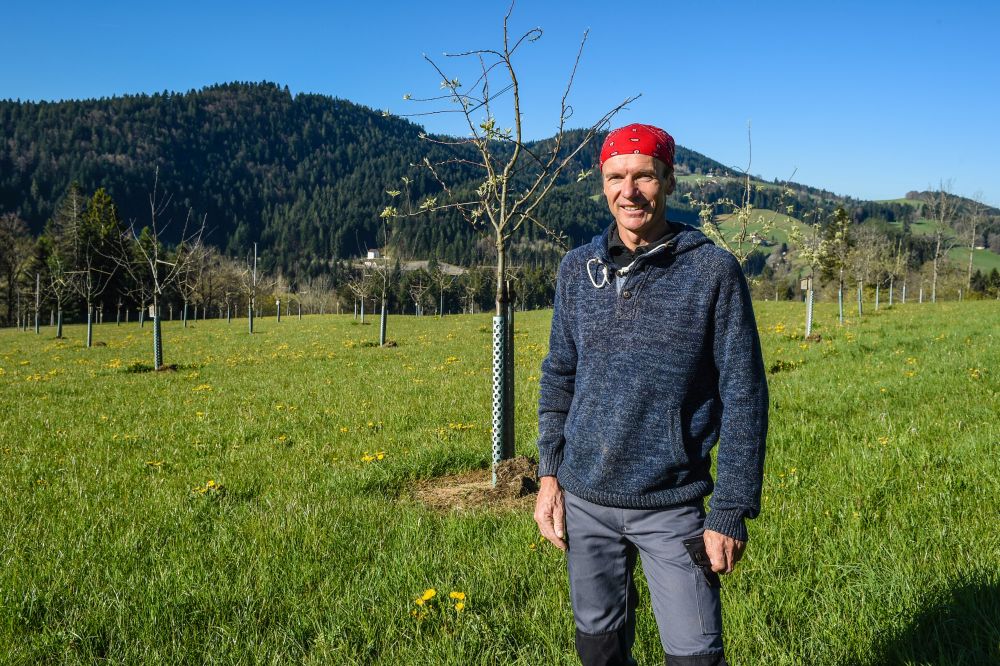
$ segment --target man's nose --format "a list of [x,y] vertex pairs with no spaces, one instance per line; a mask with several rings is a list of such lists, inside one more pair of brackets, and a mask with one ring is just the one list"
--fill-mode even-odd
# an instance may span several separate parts
[[630,176],[626,176],[622,182],[622,195],[627,198],[632,198],[636,196],[637,190],[634,179]]

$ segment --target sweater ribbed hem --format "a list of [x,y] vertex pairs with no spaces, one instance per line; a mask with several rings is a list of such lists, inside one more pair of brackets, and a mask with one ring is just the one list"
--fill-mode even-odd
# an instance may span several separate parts
[[545,476],[557,476],[558,471],[563,459],[562,450],[558,452],[550,453],[540,456],[539,464],[537,474],[539,478]]
[[709,512],[705,521],[705,529],[717,532],[743,542],[748,542],[748,531],[745,524],[745,512],[742,510],[720,510],[716,509]]
[[630,494],[596,490],[587,486],[563,468],[558,475],[560,485],[569,492],[587,501],[604,506],[631,509],[650,509],[663,508],[687,503],[706,496],[712,492],[713,486],[712,481],[700,480],[681,486],[652,493]]

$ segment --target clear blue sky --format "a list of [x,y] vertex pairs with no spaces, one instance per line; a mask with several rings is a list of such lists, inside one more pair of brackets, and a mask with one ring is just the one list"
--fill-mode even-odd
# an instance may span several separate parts
[[[525,129],[530,139],[551,135],[560,94],[583,30],[591,30],[574,87],[575,126],[584,126],[630,94],[643,93],[617,123],[640,121],[661,125],[685,146],[732,166],[747,166],[747,123],[752,123],[752,172],[768,179],[794,177],[800,182],[863,198],[893,198],[950,180],[952,191],[1000,206],[1000,4],[994,0],[939,2],[691,2],[679,3],[549,2],[521,0],[511,22],[516,32],[540,25],[545,31],[542,41],[526,46],[518,63],[524,88]],[[179,0],[170,3],[21,1],[5,5],[0,53],[0,98],[39,100],[91,98],[141,92],[184,91],[219,82],[269,80],[299,91],[328,94],[399,114],[421,110],[401,97],[437,94],[439,78],[420,56],[499,45],[506,2],[306,2]],[[453,116],[433,116],[424,123],[430,131],[463,133]]]

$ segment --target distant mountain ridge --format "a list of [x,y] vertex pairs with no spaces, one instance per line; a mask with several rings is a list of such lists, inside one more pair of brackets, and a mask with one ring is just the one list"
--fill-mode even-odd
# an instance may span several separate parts
[[[221,84],[194,91],[59,102],[0,101],[0,126],[5,140],[0,144],[0,211],[16,212],[38,234],[73,180],[88,192],[104,186],[118,204],[123,220],[147,221],[154,170],[159,169],[159,186],[173,197],[172,217],[179,221],[188,211],[207,218],[208,241],[232,255],[243,256],[255,240],[265,249],[265,263],[294,275],[318,275],[332,260],[356,256],[379,244],[379,212],[390,201],[385,189],[397,187],[404,174],[414,178],[411,195],[416,200],[439,189],[435,181],[409,168],[411,163],[448,157],[445,148],[420,140],[421,126],[344,100],[313,94],[292,95],[287,88],[268,82]],[[545,225],[566,235],[571,246],[587,241],[609,222],[606,206],[591,197],[598,190],[592,178],[577,183],[576,174],[595,167],[599,142],[579,154],[538,214]],[[433,219],[400,224],[394,242],[401,254],[415,258],[434,257],[457,265],[488,261],[489,250],[458,216],[439,213]],[[801,209],[841,202],[855,208],[855,218],[878,217],[891,221],[914,215],[913,207],[902,203],[863,202],[792,184]],[[515,242],[515,255],[525,262],[552,263],[560,251],[539,229],[527,226]],[[699,153],[678,146],[677,173],[733,175],[729,168]],[[691,188],[684,184],[669,203],[672,217],[695,223],[698,217],[683,194]],[[776,205],[779,188],[757,188],[754,205],[760,208]],[[474,188],[475,172],[458,168],[450,175]],[[715,187],[720,195],[738,191],[739,182]]]

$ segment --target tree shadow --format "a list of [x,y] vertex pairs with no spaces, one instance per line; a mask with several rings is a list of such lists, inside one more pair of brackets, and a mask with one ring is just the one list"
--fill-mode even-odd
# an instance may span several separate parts
[[949,666],[1000,665],[1000,585],[980,579],[958,581],[956,585],[929,596],[923,609],[917,613],[912,622],[897,635],[889,637],[874,649],[875,664],[923,664]]

